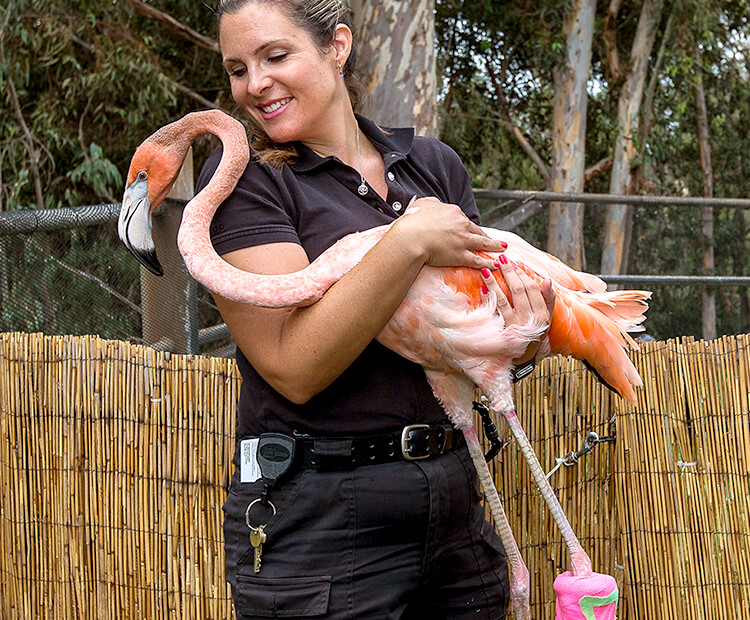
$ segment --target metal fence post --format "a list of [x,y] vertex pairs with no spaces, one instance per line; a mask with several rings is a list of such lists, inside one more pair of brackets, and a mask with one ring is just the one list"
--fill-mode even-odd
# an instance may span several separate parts
[[155,212],[152,219],[152,233],[159,261],[164,269],[164,276],[158,277],[141,267],[142,331],[144,344],[162,350],[185,354],[195,354],[199,353],[198,329],[197,284],[189,274],[177,247],[176,239],[182,216],[183,204],[168,200],[170,198],[187,200],[194,196],[193,153],[191,147],[175,184],[164,203]]

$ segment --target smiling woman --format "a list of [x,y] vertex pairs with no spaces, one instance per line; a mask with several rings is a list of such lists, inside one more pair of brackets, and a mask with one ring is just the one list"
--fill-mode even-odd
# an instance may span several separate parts
[[283,122],[271,123],[267,122],[279,117],[291,106],[299,106],[302,114],[297,123],[306,123],[317,132],[324,135],[326,127],[320,124],[326,112],[332,118],[341,102],[356,112],[366,96],[364,87],[356,76],[356,55],[353,45],[349,14],[340,0],[325,0],[321,2],[261,2],[248,4],[246,0],[230,0],[221,4],[219,10],[221,17],[220,40],[224,66],[229,76],[233,97],[250,115],[250,131],[255,149],[270,163],[287,163],[293,150],[283,144],[303,138],[287,114]]
[[[391,224],[378,243],[316,302],[304,307],[258,308],[216,296],[216,302],[236,342],[238,365],[243,378],[238,415],[236,467],[224,509],[227,572],[239,619],[273,616],[345,618],[504,618],[508,605],[508,569],[501,541],[484,518],[474,468],[461,435],[452,428],[420,367],[376,342],[424,265],[498,269],[500,264],[477,251],[503,252],[505,245],[482,232],[467,173],[454,151],[433,138],[415,137],[413,129],[383,129],[356,113],[363,93],[355,71],[353,38],[348,10],[340,0],[231,0],[220,3],[220,47],[234,98],[247,114],[254,154],[232,194],[219,206],[211,226],[212,243],[230,265],[261,275],[297,272],[347,234]],[[552,303],[530,279],[506,269],[516,286],[506,323],[549,323]],[[208,185],[222,155],[218,151],[209,158],[198,181],[198,190]],[[519,362],[532,358],[539,342],[532,344]]]

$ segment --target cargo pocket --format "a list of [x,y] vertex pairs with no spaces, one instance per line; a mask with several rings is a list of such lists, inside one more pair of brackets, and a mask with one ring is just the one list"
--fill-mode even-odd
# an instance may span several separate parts
[[327,576],[270,579],[237,574],[237,585],[233,599],[238,614],[266,618],[301,618],[322,616],[328,613],[331,577]]

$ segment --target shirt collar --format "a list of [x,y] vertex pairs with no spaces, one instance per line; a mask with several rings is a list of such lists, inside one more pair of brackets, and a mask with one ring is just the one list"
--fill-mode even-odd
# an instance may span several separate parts
[[[415,133],[413,128],[397,128],[393,129],[380,127],[365,117],[354,114],[363,133],[383,156],[386,168],[394,162],[406,157],[410,151],[413,143]],[[295,147],[298,153],[298,158],[289,166],[297,172],[309,172],[337,159],[333,156],[321,157],[311,149],[302,143],[295,143]]]

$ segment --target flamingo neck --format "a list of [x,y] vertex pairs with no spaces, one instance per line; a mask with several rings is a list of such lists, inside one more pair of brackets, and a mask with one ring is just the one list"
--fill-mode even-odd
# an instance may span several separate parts
[[254,274],[233,267],[216,254],[210,236],[210,225],[217,208],[233,191],[249,160],[249,152],[245,131],[240,123],[221,112],[198,112],[185,117],[179,130],[181,140],[192,142],[199,134],[212,133],[221,139],[224,149],[220,163],[209,183],[186,205],[178,236],[178,245],[188,270],[194,278],[217,295],[233,301],[271,308],[308,305],[317,301],[330,286],[361,260],[362,256],[385,234],[385,227],[354,235],[346,242],[340,241],[336,252],[328,251],[303,270],[291,274],[273,275]]

